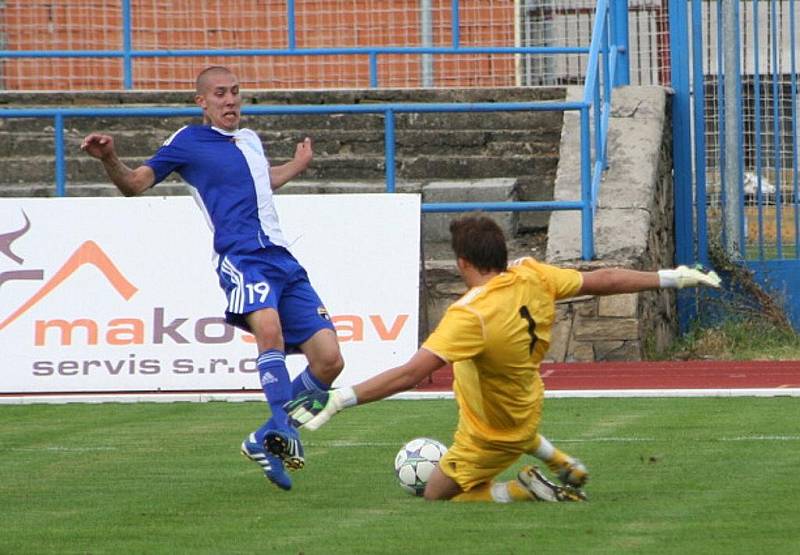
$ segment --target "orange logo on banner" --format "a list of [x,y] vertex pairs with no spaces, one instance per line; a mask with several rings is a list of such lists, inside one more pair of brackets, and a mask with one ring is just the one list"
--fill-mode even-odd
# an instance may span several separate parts
[[96,243],[90,240],[83,243],[70,257],[48,282],[27,301],[8,317],[0,323],[0,330],[5,328],[51,292],[82,266],[88,264],[92,265],[99,269],[117,291],[127,301],[139,290],[127,280],[116,267],[112,261]]

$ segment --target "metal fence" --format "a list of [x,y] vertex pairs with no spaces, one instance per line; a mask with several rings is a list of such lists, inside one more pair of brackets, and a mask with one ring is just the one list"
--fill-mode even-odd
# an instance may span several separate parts
[[97,0],[89,3],[83,0],[7,0],[0,4],[0,53],[2,85],[6,90],[189,89],[198,70],[217,63],[234,68],[246,88],[319,88],[511,86],[521,84],[518,68],[521,57],[536,53],[548,54],[559,43],[571,54],[586,56],[590,33],[580,36],[575,48],[560,40],[546,49],[523,44],[520,28],[521,0],[401,0],[390,2],[367,0],[251,0],[209,1]]
[[[668,84],[670,79],[668,10],[665,0],[628,0],[625,22],[629,30],[628,53],[629,80],[632,85]],[[523,0],[521,4],[520,23],[521,44],[525,46],[576,46],[584,43],[586,36],[592,32],[596,2],[589,0]],[[527,85],[571,85],[583,83],[585,78],[586,58],[576,54],[556,56],[546,54],[534,53],[521,56],[521,83]]]
[[796,327],[800,327],[800,263],[798,186],[797,59],[798,0],[694,0],[690,2],[670,0],[672,52],[677,55],[671,66],[672,85],[675,91],[673,118],[676,201],[676,240],[679,262],[709,261],[709,244],[718,241],[731,258],[744,260],[760,282],[784,300],[786,310]]

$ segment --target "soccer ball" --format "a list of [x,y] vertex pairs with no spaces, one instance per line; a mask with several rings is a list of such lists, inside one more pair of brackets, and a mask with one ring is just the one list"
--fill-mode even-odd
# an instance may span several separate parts
[[404,445],[396,455],[394,465],[400,486],[407,492],[413,495],[419,496],[423,495],[426,484],[433,470],[438,464],[440,459],[446,453],[447,448],[437,440],[429,438],[415,438]]

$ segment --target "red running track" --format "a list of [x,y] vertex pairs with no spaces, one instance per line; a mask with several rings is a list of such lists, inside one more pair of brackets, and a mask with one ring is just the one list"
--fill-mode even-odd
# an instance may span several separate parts
[[[800,361],[693,361],[637,362],[558,363],[542,364],[541,374],[547,390],[555,390],[692,389],[800,388]],[[435,391],[450,390],[452,381],[452,370],[449,366],[436,372],[430,381],[419,385],[418,391]]]

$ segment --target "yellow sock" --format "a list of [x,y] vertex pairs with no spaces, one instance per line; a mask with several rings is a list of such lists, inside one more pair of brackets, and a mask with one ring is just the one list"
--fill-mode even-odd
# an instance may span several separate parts
[[508,492],[512,500],[516,502],[521,501],[532,501],[534,500],[530,492],[517,481],[513,480],[506,483],[507,485]]
[[547,465],[550,470],[557,473],[558,471],[572,463],[573,461],[572,457],[555,447],[552,456],[549,460],[545,461]]
[[493,484],[488,484],[481,485],[468,491],[460,493],[452,498],[451,500],[457,502],[489,501],[493,501],[492,492],[491,492]]
[[520,483],[515,480],[505,482],[494,482],[479,486],[467,492],[463,492],[452,498],[454,502],[492,501],[501,503],[505,503],[523,501],[532,501],[533,499],[530,493]]

